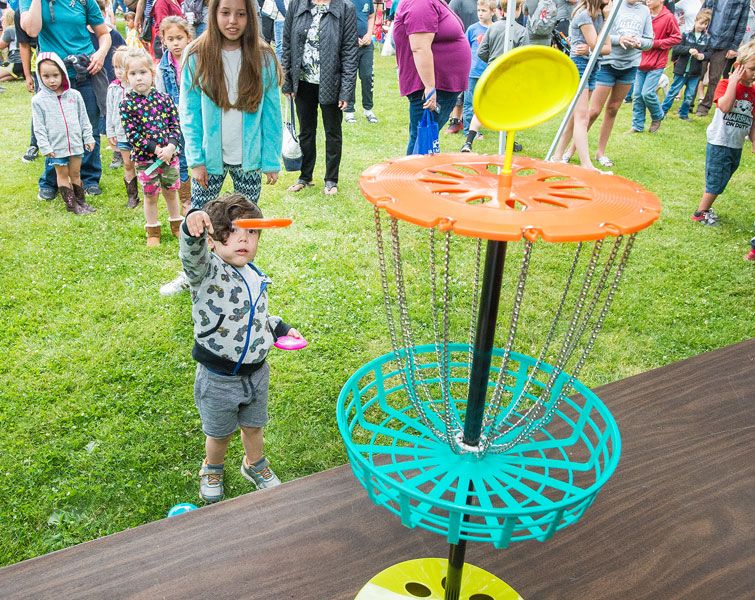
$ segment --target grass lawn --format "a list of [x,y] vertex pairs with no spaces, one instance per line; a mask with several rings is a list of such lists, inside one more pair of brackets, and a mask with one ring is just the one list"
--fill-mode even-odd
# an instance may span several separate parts
[[[203,455],[203,438],[193,399],[192,330],[189,295],[161,298],[156,289],[178,272],[177,241],[171,239],[163,206],[163,244],[155,250],[145,248],[142,210],[126,210],[121,171],[109,171],[110,151],[103,151],[105,194],[91,202],[99,209],[93,216],[77,217],[65,211],[61,199],[48,203],[35,198],[41,161],[27,166],[19,160],[29,141],[30,96],[18,82],[0,96],[4,143],[0,148],[0,182],[4,200],[0,205],[0,318],[4,324],[0,336],[0,474],[3,480],[0,507],[0,565],[5,565],[164,517],[169,507],[180,501],[197,502],[197,471]],[[267,453],[279,476],[286,481],[346,462],[335,420],[335,402],[342,384],[361,364],[389,350],[375,250],[372,208],[358,193],[357,177],[369,165],[404,153],[408,107],[397,91],[394,58],[376,57],[376,110],[381,123],[370,126],[358,111],[358,125],[344,125],[344,149],[338,197],[322,196],[323,147],[316,172],[318,187],[293,196],[284,192],[297,175],[285,173],[277,185],[265,187],[259,204],[267,216],[291,216],[293,227],[263,234],[257,264],[272,276],[271,308],[300,330],[311,343],[305,352],[271,352],[271,422],[266,434]],[[616,302],[581,379],[590,385],[603,384],[753,336],[753,265],[742,260],[753,234],[755,161],[747,144],[739,170],[716,205],[722,225],[709,229],[688,219],[702,192],[707,118],[684,122],[671,115],[657,134],[629,135],[630,106],[622,108],[609,149],[617,173],[641,183],[662,198],[662,219],[640,236]],[[546,260],[533,266],[531,297],[543,295],[563,280],[566,262],[552,256],[559,248],[542,248]],[[543,157],[558,124],[553,121],[519,136],[529,156]],[[226,490],[228,498],[250,491],[237,469],[242,447],[236,438],[229,449]],[[460,260],[455,277],[464,291],[471,287],[469,261]],[[488,133],[475,150],[494,153],[498,136]],[[428,286],[413,280],[412,298],[429,302]],[[460,136],[442,136],[442,149],[456,151],[462,144]],[[554,305],[532,299],[533,306],[547,315]],[[514,282],[511,261],[506,282]]]

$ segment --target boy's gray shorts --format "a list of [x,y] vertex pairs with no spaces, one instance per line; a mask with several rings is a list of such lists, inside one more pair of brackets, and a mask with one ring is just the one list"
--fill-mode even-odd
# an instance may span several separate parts
[[268,421],[269,364],[265,364],[250,376],[227,376],[214,373],[201,364],[197,364],[194,389],[195,403],[199,411],[205,435],[215,438],[224,438],[236,431],[239,426],[248,427],[263,427]]

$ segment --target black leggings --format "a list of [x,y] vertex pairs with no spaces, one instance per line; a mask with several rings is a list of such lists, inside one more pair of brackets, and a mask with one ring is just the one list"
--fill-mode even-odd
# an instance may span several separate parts
[[316,145],[317,113],[318,105],[321,111],[326,143],[326,158],[325,181],[337,182],[338,178],[342,149],[342,112],[336,103],[323,105],[319,103],[319,85],[309,83],[305,81],[299,81],[295,101],[299,124],[299,140],[302,153],[302,163],[300,179],[311,183],[316,160]]

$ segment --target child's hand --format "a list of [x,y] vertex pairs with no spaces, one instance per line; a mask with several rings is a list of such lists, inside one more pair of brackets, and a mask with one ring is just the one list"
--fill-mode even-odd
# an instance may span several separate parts
[[112,148],[117,148],[117,138],[115,137],[108,137],[108,140]]
[[175,145],[171,143],[162,147],[157,145],[155,153],[158,159],[162,160],[166,164],[170,164],[176,149]]
[[303,339],[303,336],[294,328],[290,328],[287,334],[287,335],[297,339]]
[[191,175],[194,180],[196,180],[199,185],[206,189],[207,189],[208,185],[208,174],[205,165],[200,165],[191,168]]
[[266,177],[266,183],[270,185],[274,185],[278,180],[279,174],[278,172],[267,172],[265,173],[264,173]]
[[189,214],[185,219],[187,228],[190,234],[194,237],[200,237],[205,230],[210,234],[214,233],[211,221],[208,214],[203,211],[196,211]]
[[742,78],[745,74],[745,69],[743,64],[737,64],[737,66],[730,72],[729,77],[730,84],[736,85]]
[[639,47],[639,42],[636,41],[634,37],[630,36],[622,35],[619,39],[619,43],[621,47],[625,49],[630,48],[634,48]]
[[575,55],[581,56],[589,54],[589,45],[582,43],[578,43],[571,48]]
[[88,152],[92,152],[93,151],[95,147],[95,143],[89,143],[84,145],[85,148]]
[[48,158],[55,158],[55,153],[53,152],[49,152],[51,153],[44,155]]

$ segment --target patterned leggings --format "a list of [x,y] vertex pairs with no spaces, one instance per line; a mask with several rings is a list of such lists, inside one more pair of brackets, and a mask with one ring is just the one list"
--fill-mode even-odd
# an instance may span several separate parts
[[207,189],[203,188],[197,181],[192,178],[192,185],[191,194],[192,208],[201,208],[208,202],[218,197],[224,182],[229,172],[233,183],[234,192],[244,195],[251,201],[256,203],[260,197],[262,183],[260,171],[244,171],[240,165],[228,165],[224,164],[223,175],[208,174]]

